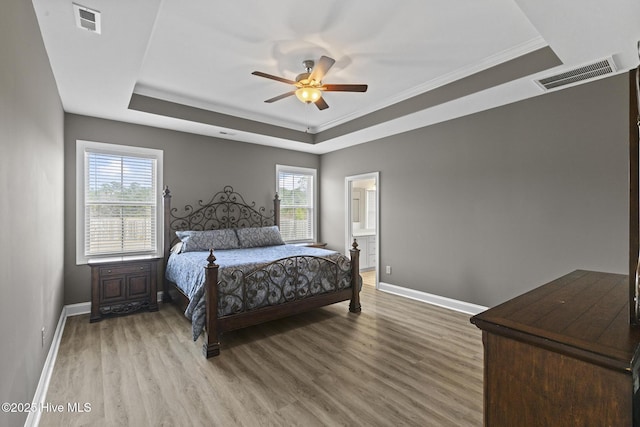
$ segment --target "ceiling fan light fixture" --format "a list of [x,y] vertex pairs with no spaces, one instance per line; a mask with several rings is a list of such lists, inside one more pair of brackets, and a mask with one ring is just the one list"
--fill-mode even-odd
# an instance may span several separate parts
[[285,78],[258,71],[254,71],[250,74],[292,85],[297,89],[295,89],[264,101],[266,103],[272,103],[291,96],[295,94],[300,101],[306,104],[314,103],[319,110],[325,110],[329,107],[322,95],[323,92],[367,92],[367,84],[324,84],[323,79],[327,72],[334,64],[335,60],[326,56],[322,56],[314,68],[314,61],[310,60],[302,61],[306,72],[298,75],[295,81]]
[[306,103],[316,102],[317,100],[321,98],[321,92],[319,89],[312,87],[303,87],[296,90],[295,93],[296,96],[301,102]]

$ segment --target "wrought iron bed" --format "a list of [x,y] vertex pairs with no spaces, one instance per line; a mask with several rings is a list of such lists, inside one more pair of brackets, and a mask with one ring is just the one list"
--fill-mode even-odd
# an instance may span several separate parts
[[[355,239],[347,262],[349,287],[319,294],[314,296],[296,297],[280,304],[253,309],[244,308],[241,312],[219,316],[219,269],[213,249],[209,250],[208,256],[201,267],[205,269],[205,316],[203,354],[208,358],[219,355],[220,351],[220,336],[225,332],[250,326],[350,299],[349,312],[356,313],[361,311],[359,293],[361,284],[359,273],[359,249]],[[187,204],[180,215],[177,209],[171,207],[171,194],[167,186],[163,192],[164,208],[164,258],[166,267],[173,245],[180,240],[176,237],[175,231],[194,230],[236,229],[249,227],[280,226],[280,201],[276,193],[273,209],[269,214],[264,207],[256,208],[255,202],[247,203],[241,195],[235,192],[231,186],[225,186],[222,191],[217,192],[208,202],[199,201],[197,208]],[[255,282],[257,277],[270,277],[274,275],[293,274],[288,280],[293,281],[300,280],[295,273],[299,265],[313,263],[319,272],[328,269],[338,270],[338,264],[331,259],[315,256],[294,256],[280,259],[261,265],[248,274],[238,271],[238,275],[247,283],[251,281]],[[164,277],[163,302],[175,302],[184,310],[189,303],[189,299],[176,284]],[[327,274],[319,273],[323,275],[310,279],[327,281]]]

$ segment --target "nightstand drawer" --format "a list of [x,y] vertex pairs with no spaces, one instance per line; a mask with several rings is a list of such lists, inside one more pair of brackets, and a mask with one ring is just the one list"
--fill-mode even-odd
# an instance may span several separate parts
[[100,276],[103,277],[125,275],[130,274],[141,273],[141,272],[145,273],[150,271],[151,267],[149,263],[147,262],[141,264],[137,263],[129,265],[116,265],[104,267],[100,267]]

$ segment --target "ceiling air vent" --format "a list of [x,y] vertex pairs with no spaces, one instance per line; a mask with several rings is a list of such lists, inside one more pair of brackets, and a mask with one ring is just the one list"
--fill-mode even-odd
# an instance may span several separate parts
[[574,85],[584,81],[611,74],[617,71],[615,64],[612,58],[610,57],[600,61],[552,76],[537,80],[536,83],[546,90],[550,90],[570,85]]
[[73,6],[74,14],[77,27],[92,32],[99,34],[101,33],[101,17],[100,12],[74,3]]

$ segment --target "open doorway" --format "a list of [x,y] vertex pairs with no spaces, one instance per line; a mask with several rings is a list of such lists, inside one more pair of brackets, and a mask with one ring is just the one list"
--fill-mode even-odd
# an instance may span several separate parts
[[357,241],[360,252],[360,270],[364,284],[374,286],[377,290],[379,281],[379,171],[369,173],[345,177],[345,198],[346,250],[350,249],[354,239]]

